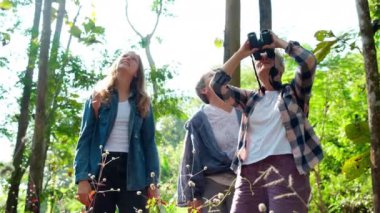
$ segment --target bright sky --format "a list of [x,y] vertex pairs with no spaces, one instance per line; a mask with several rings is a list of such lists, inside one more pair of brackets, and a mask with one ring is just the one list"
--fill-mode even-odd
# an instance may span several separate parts
[[[200,75],[210,68],[223,62],[223,48],[215,48],[214,43],[215,38],[223,38],[225,5],[223,0],[176,0],[174,4],[169,7],[169,11],[174,14],[174,17],[163,17],[160,22],[156,33],[162,40],[161,44],[153,40],[152,53],[157,65],[169,64],[178,74],[168,86],[189,95],[194,96],[194,86]],[[337,34],[349,30],[358,30],[358,23],[354,0],[272,0],[272,11],[273,31],[281,37],[286,39],[295,40],[315,46],[316,41],[313,35],[317,31],[322,29],[331,30]],[[103,0],[93,0],[98,24],[106,27],[106,36],[104,47],[111,51],[120,48],[128,51],[132,45],[137,43],[138,39],[128,25],[125,16],[125,0],[119,0],[107,1]],[[143,34],[149,33],[153,25],[154,18],[149,9],[150,0],[129,0],[130,17],[132,21]],[[246,38],[247,33],[259,30],[258,0],[241,0],[241,41]],[[15,36],[10,44],[3,49],[12,53],[12,57],[17,58],[11,61],[10,70],[21,70],[25,69],[26,61],[19,60],[25,57],[25,50],[29,37]],[[19,112],[15,106],[15,99],[20,97],[20,91],[15,91],[16,96],[0,102],[1,107],[0,122],[9,113]],[[0,161],[10,161],[13,151],[13,147],[7,139],[0,137]],[[100,57],[99,51],[90,51],[73,44],[73,51],[91,61]],[[17,76],[14,72],[1,70],[3,76],[0,80],[0,84],[7,86],[17,81]],[[92,11],[91,1],[81,1],[87,3],[83,5],[81,15],[90,15]],[[33,7],[22,11],[21,17],[31,17],[33,13]],[[25,18],[24,26],[31,26],[32,18]],[[76,7],[69,6],[69,10],[72,17],[76,12]],[[141,55],[145,58],[144,51],[138,50]],[[249,60],[245,60],[242,64],[248,64]],[[149,64],[145,62],[146,68]]]

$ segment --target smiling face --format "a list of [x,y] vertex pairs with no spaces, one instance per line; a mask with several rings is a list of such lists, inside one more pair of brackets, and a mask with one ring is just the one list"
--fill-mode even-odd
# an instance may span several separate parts
[[128,81],[129,83],[133,78],[137,77],[140,62],[140,58],[136,53],[132,52],[128,52],[128,53],[123,54],[118,61],[117,68],[117,78],[120,83]]

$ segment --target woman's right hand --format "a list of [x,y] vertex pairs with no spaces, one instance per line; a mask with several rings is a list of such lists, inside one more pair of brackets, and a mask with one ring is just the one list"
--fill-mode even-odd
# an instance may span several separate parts
[[83,204],[88,207],[89,205],[90,207],[91,203],[89,196],[91,191],[91,186],[89,182],[90,181],[85,180],[84,181],[80,181],[78,185],[77,195],[77,199]]
[[200,213],[201,211],[202,204],[203,204],[201,200],[195,200],[193,201],[189,201],[188,204],[188,213],[193,213],[195,212]]
[[237,53],[240,59],[241,60],[247,57],[252,54],[258,50],[260,49],[256,48],[251,49],[250,45],[248,40],[244,42],[244,43],[239,49],[236,53]]

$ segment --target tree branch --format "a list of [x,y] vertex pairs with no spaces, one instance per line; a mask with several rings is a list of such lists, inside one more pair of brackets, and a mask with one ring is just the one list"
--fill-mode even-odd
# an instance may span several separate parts
[[126,0],[126,15],[127,21],[130,26],[135,33],[142,39],[145,37],[136,29],[132,23],[129,18],[128,11],[128,0]]
[[156,22],[152,31],[149,35],[150,38],[155,32],[157,28],[159,21],[160,17],[161,17],[163,5],[163,1],[161,0],[159,0],[159,8],[157,12],[156,10]]

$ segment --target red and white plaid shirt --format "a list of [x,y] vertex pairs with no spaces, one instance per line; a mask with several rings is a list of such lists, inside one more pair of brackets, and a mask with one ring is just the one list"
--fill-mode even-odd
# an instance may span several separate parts
[[[281,100],[279,107],[282,122],[286,131],[286,136],[290,144],[296,166],[300,174],[306,174],[318,163],[323,159],[323,152],[319,140],[314,131],[307,118],[309,103],[313,81],[317,63],[314,55],[302,47],[296,42],[291,41],[285,51],[288,54],[295,59],[299,66],[291,83],[284,85],[281,91]],[[231,102],[243,112],[239,136],[239,141],[238,152],[232,166],[235,170],[239,164],[240,160],[246,160],[248,153],[247,144],[248,124],[249,126],[248,118],[253,111],[257,102],[262,98],[263,94],[259,92],[250,90],[245,90],[227,84],[232,78],[220,68],[211,82],[212,87],[217,95],[225,101]]]

